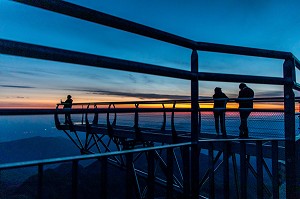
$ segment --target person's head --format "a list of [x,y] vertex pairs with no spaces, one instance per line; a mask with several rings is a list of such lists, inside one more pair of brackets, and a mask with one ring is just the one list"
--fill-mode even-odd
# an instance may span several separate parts
[[247,87],[245,83],[242,83],[239,85],[239,89],[243,89],[243,88]]
[[217,87],[214,89],[215,93],[221,93],[222,91],[220,87]]
[[69,95],[68,94],[67,99],[71,99],[72,97],[73,96]]

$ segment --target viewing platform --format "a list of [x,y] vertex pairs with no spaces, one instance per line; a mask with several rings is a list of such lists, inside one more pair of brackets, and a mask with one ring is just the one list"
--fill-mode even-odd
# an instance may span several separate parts
[[[300,155],[298,98],[296,97],[300,89],[296,76],[300,66],[300,61],[290,52],[261,49],[196,41],[84,7],[64,1],[54,0],[13,0],[13,1],[51,12],[98,25],[102,25],[166,43],[190,51],[190,65],[183,69],[116,58],[0,38],[0,54],[78,65],[85,68],[94,67],[163,77],[189,83],[188,100],[113,102],[73,103],[71,108],[63,108],[64,103],[59,103],[54,109],[0,109],[0,116],[13,115],[53,115],[57,130],[63,131],[78,149],[81,155],[75,156],[23,162],[0,164],[0,176],[4,171],[31,167],[36,168],[36,176],[30,177],[30,185],[35,185],[36,189],[31,190],[28,197],[42,199],[59,185],[64,184],[71,190],[59,190],[72,199],[89,198],[113,198],[114,192],[121,192],[126,199],[183,198],[196,199],[200,198],[221,199],[271,198],[275,199],[284,198],[292,199],[300,198]],[[212,99],[198,99],[202,94],[200,81],[215,82],[258,84],[266,86],[278,86],[281,97],[261,98],[254,97],[254,106],[248,119],[249,138],[239,138],[240,111],[237,107],[236,99],[229,99],[225,112],[226,136],[216,134],[213,113]],[[239,56],[248,56],[281,60],[282,77],[278,77],[242,74],[224,74],[216,70],[212,72],[203,72],[199,66],[198,54],[203,52],[221,53]],[[68,181],[64,179],[59,183],[50,183],[45,176],[51,170],[48,166],[53,167],[63,163],[70,163],[68,169],[63,168],[61,172],[69,175]],[[92,160],[95,164],[82,170],[81,163]],[[111,181],[120,181],[117,188]],[[88,186],[88,191],[82,189],[83,185]],[[5,190],[2,185],[0,180],[0,191]],[[66,114],[72,119],[65,121]]]

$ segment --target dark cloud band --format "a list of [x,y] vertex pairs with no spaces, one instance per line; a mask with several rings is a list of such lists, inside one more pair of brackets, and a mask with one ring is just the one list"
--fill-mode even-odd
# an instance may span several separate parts
[[30,88],[36,88],[34,87],[29,86],[25,86],[11,85],[0,85],[0,87],[9,88],[27,88],[25,89]]

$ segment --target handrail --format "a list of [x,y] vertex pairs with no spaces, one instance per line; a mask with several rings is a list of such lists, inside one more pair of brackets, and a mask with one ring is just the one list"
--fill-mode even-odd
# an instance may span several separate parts
[[170,77],[189,80],[198,76],[189,71],[150,64],[119,59],[92,54],[50,47],[13,41],[10,40],[0,39],[0,53],[4,54],[34,58],[75,64],[112,69],[125,71],[132,72],[143,73],[161,76]]
[[199,80],[212,81],[235,82],[257,83],[264,84],[284,85],[286,83],[294,83],[279,77],[256,76],[242,75],[226,74],[202,72],[194,73],[189,71],[162,66],[131,61],[108,57],[92,54],[68,50],[44,46],[8,40],[0,39],[0,53],[4,54],[34,58],[76,64],[97,67],[140,73],[147,74],[190,80],[195,77]]
[[48,164],[59,163],[77,160],[83,160],[96,159],[102,157],[112,156],[123,155],[130,153],[138,153],[147,151],[158,150],[164,149],[181,147],[186,146],[188,146],[192,143],[188,142],[187,143],[171,144],[172,145],[157,146],[141,148],[133,149],[122,151],[107,152],[103,153],[93,154],[81,155],[68,157],[56,158],[52,158],[44,160],[27,161],[25,162],[12,163],[0,164],[0,170],[11,168],[9,169],[24,167],[35,166],[41,164]]
[[[24,167],[37,166],[41,164],[45,165],[48,164],[53,164],[66,162],[83,160],[96,159],[103,157],[113,156],[124,155],[130,153],[138,153],[156,150],[157,150],[182,147],[186,146],[190,146],[193,144],[190,142],[184,142],[186,143],[170,144],[171,145],[156,146],[141,148],[132,149],[123,151],[108,152],[104,153],[92,154],[74,156],[68,157],[56,158],[52,158],[43,160],[27,161],[23,162],[11,163],[0,164],[0,170],[7,169],[12,169]],[[215,142],[230,142],[245,141],[243,142],[250,141],[285,141],[285,139],[283,138],[273,138],[253,139],[255,138],[247,139],[223,139],[219,138],[217,139],[212,139],[198,140],[198,143]]]
[[[147,26],[127,20],[107,14],[88,8],[67,2],[56,0],[42,0],[38,1],[24,0],[12,0],[18,2],[32,6],[37,7],[50,11],[70,16],[87,21],[115,28],[121,30],[133,33],[162,41],[184,47],[192,49],[213,52],[225,53],[241,55],[254,56],[279,59],[293,59],[295,58],[293,54],[289,52],[270,50],[237,46],[211,43],[205,42],[196,42],[192,40],[179,36]],[[295,60],[298,66],[300,65],[298,60]]]
[[[178,103],[189,103],[192,101],[188,99],[173,99],[171,100],[163,100],[143,101],[125,101],[105,102],[92,102],[74,103],[71,104],[75,105],[107,105],[111,104],[120,105],[128,105],[132,104],[133,105],[138,103],[139,104],[147,104],[151,105],[156,104],[173,104],[175,100],[177,104]],[[263,98],[253,98],[253,101],[256,102],[284,102],[284,98],[282,97],[265,97]],[[213,102],[215,100],[212,98],[199,98],[198,102],[201,103],[209,102]],[[234,102],[238,99],[241,100],[241,98],[227,98],[225,99],[229,101],[227,102]],[[300,97],[295,97],[295,101],[298,102],[300,101]],[[55,105],[63,105],[66,103],[58,103]]]
[[[146,113],[153,112],[151,113],[158,112],[189,112],[192,110],[189,108],[178,108],[174,109],[170,108],[137,108],[139,109],[133,108],[120,108],[110,109],[110,110],[106,108],[88,109],[78,109],[74,108],[69,110],[65,109],[0,109],[0,116],[19,115],[41,115],[62,114],[68,113],[72,114],[93,113],[133,113],[137,111],[140,112]],[[278,109],[255,109],[250,108],[252,112],[284,112],[284,110]],[[225,111],[230,112],[237,112],[241,110],[245,110],[249,108],[226,108]],[[215,109],[213,108],[200,108],[197,110],[205,112],[213,111]]]
[[[169,108],[125,108],[119,108],[109,109],[105,108],[89,109],[76,108],[68,109],[58,109],[59,105],[63,105],[66,103],[59,103],[55,105],[57,105],[57,109],[0,109],[0,115],[42,115],[71,113],[73,114],[92,113],[133,113],[137,110],[140,112],[189,112],[192,110],[189,108],[175,108],[177,109]],[[107,105],[111,104],[118,105],[129,105],[142,104],[146,105],[163,104],[168,104],[172,105],[176,101],[177,104],[181,104],[190,103],[190,100],[161,100],[159,101],[131,101],[109,102],[97,102],[77,103],[73,103],[73,106],[80,105],[85,105],[89,106],[92,105]],[[269,102],[283,102],[285,98],[279,97],[273,98],[253,98],[253,101],[258,103]],[[278,109],[252,109],[253,112],[281,112],[284,110]],[[198,103],[213,103],[214,101],[211,97],[206,99],[199,99]],[[228,102],[236,103],[236,100],[242,101],[243,99],[233,98],[228,98]],[[234,108],[226,108],[225,112],[226,111],[230,112],[235,112],[240,109]],[[199,111],[212,111],[212,108],[200,108]],[[300,102],[300,97],[296,97],[295,100],[296,102]],[[249,99],[244,99],[245,100]]]

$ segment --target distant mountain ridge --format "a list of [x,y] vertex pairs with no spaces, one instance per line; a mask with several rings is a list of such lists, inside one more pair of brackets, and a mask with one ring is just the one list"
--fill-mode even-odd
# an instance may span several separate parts
[[[65,138],[61,137],[45,137],[38,136],[34,137],[12,141],[4,142],[0,142],[0,164],[9,163],[28,161],[62,157],[68,156],[79,155],[79,150],[75,147],[71,141]],[[8,187],[14,187],[18,186],[25,181],[28,177],[37,174],[37,167],[29,167],[27,168],[16,169],[8,170],[2,170],[0,173],[0,184],[4,185]]]
[[0,142],[0,153],[1,151],[0,160],[0,164],[5,163],[19,162],[22,161],[38,160],[50,158],[64,157],[67,156],[80,155],[79,151],[70,140],[62,137],[44,137],[38,136],[29,138],[6,142]]

